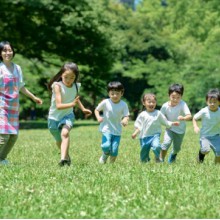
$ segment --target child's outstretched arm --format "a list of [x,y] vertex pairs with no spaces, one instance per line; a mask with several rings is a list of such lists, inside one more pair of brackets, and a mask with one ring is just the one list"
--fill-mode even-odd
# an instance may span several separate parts
[[79,107],[82,111],[87,117],[91,115],[92,113],[92,111],[88,109],[87,110],[81,102],[79,98],[77,101],[77,103]]
[[197,122],[193,117],[193,123],[194,131],[197,135],[199,133],[200,129],[198,126]]
[[100,124],[103,120],[103,117],[100,116],[100,113],[96,108],[94,112],[97,120]]
[[132,139],[135,139],[137,135],[140,131],[137,127],[132,135]]
[[39,98],[37,97],[28,90],[27,88],[23,87],[19,90],[23,93],[23,94],[30,98],[35,102],[39,104],[42,104],[44,102]]
[[121,122],[121,123],[123,126],[127,126],[128,125],[129,117],[130,116],[125,116],[125,118],[124,116]]
[[190,114],[186,114],[188,115],[182,116],[183,115],[178,116],[178,120],[184,121],[188,121],[192,119],[192,115]]

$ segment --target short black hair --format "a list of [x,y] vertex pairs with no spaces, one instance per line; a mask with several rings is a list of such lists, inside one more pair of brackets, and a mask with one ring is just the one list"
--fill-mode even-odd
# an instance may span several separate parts
[[107,87],[107,90],[108,92],[112,90],[114,90],[124,92],[124,87],[121,82],[115,81],[111,82],[110,81]]
[[170,95],[174,92],[176,92],[182,96],[184,92],[184,88],[182,84],[174,83],[176,84],[173,84],[169,87],[168,92],[169,96]]
[[220,92],[218,88],[213,88],[215,89],[210,89],[206,95],[206,101],[207,101],[212,98],[217,99],[220,103]]

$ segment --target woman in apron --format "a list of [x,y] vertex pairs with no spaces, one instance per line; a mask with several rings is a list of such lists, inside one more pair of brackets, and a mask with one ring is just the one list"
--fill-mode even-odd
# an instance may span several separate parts
[[19,90],[25,95],[30,98],[35,102],[42,105],[42,100],[32,94],[29,90],[25,88],[25,84],[23,81],[22,72],[20,66],[12,62],[11,62],[15,54],[13,46],[7,41],[2,41],[4,42],[0,42],[0,98],[0,164],[7,165],[10,161],[6,160],[7,156],[13,147],[16,141],[18,136],[19,122]]

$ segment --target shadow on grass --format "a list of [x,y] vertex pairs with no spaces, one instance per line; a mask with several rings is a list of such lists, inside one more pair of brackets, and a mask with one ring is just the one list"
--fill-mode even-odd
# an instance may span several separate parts
[[[46,120],[44,121],[20,121],[20,129],[48,129],[48,125]],[[84,120],[77,122],[77,120],[74,124],[74,127],[85,126],[98,126],[98,123],[96,121],[90,120],[92,121],[87,120],[83,121]]]

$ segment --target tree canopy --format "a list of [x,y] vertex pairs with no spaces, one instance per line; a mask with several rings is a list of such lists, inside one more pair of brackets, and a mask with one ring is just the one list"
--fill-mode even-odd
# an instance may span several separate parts
[[[1,7],[0,11],[1,15],[0,25],[1,39],[10,41],[16,49],[15,61],[22,67],[27,86],[30,90],[43,97],[45,105],[37,111],[46,115],[50,102],[45,84],[52,76],[56,74],[65,61],[74,61],[80,66],[82,87],[81,93],[84,102],[92,108],[106,95],[106,85],[111,80],[120,80],[125,86],[124,98],[128,101],[131,110],[141,109],[140,99],[144,92],[156,92],[159,108],[168,98],[167,90],[170,84],[176,82],[181,83],[185,86],[184,100],[186,100],[190,108],[194,112],[205,105],[205,95],[208,89],[219,87],[219,56],[220,15],[219,4],[217,0],[189,0],[181,1],[167,0],[166,5],[154,0],[142,0],[137,6],[135,11],[116,0],[82,0],[78,1],[66,0],[12,0],[6,1],[0,0]],[[27,111],[33,104],[30,100],[21,97],[21,116],[25,115]]]

